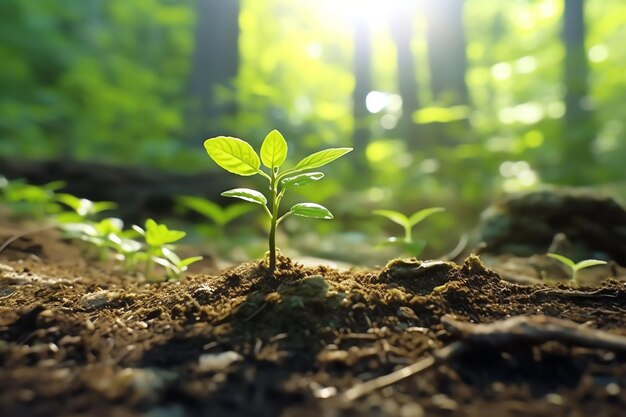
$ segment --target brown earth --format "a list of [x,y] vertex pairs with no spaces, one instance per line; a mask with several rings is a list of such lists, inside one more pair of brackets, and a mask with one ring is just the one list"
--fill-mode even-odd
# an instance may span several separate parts
[[437,355],[460,338],[445,325],[445,317],[472,323],[492,323],[514,316],[547,315],[582,324],[573,331],[604,330],[601,337],[626,336],[626,289],[622,281],[608,280],[596,288],[570,289],[566,286],[520,285],[502,280],[472,256],[460,265],[435,261],[396,260],[377,271],[338,271],[322,266],[310,269],[283,257],[275,277],[268,274],[259,262],[246,263],[217,274],[194,273],[178,282],[148,283],[115,270],[111,265],[85,262],[76,247],[65,244],[48,231],[18,239],[0,255],[0,416],[354,416],[626,416],[626,353],[617,337],[616,347],[596,348],[553,330],[547,337],[529,341],[515,336],[505,342],[489,333],[489,343],[467,344],[461,354],[439,359],[434,365],[347,402],[344,392],[360,384]]

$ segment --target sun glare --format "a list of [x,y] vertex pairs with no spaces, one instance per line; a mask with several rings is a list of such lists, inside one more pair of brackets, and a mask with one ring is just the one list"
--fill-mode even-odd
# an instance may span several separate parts
[[362,19],[367,21],[372,26],[379,26],[388,25],[391,14],[398,2],[397,0],[325,0],[319,5],[327,15],[333,16],[339,19],[345,24],[351,26],[358,20]]

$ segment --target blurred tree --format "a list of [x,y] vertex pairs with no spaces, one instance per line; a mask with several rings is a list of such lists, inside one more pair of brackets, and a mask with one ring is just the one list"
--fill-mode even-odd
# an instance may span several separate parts
[[188,140],[194,144],[201,142],[203,138],[223,133],[222,118],[228,116],[233,116],[237,111],[237,106],[232,93],[232,83],[237,75],[239,66],[239,27],[238,22],[240,10],[240,0],[198,0],[196,8],[198,17],[195,35],[195,49],[192,59],[192,67],[189,83],[190,107],[187,114]]
[[565,98],[564,138],[562,144],[562,160],[561,168],[563,169],[561,181],[579,185],[589,181],[589,173],[594,163],[592,151],[592,145],[596,135],[596,129],[589,101],[590,100],[588,83],[589,73],[585,43],[585,37],[584,0],[564,0],[563,28],[562,37],[565,47],[565,57],[563,69],[563,74],[566,93]]
[[414,11],[411,0],[400,0],[397,5],[393,10],[391,17],[390,27],[393,40],[396,46],[397,66],[397,80],[399,93],[402,98],[402,114],[398,124],[398,129],[402,137],[409,143],[415,141],[418,136],[418,125],[412,121],[412,114],[419,109],[417,78],[416,76],[417,72],[414,60],[414,56],[411,46],[413,31],[413,23]]
[[366,99],[368,94],[372,89],[372,47],[370,26],[367,17],[358,10],[355,13],[354,40],[354,56],[353,67],[355,80],[355,84],[353,92],[353,116],[354,120],[353,143],[355,149],[358,172],[363,173],[367,173],[367,160],[365,154],[365,150],[370,139],[371,134],[369,117],[369,113],[366,104]]
[[426,37],[428,46],[428,55],[430,75],[430,85],[434,101],[444,105],[463,104],[468,103],[468,91],[465,79],[465,75],[467,70],[466,47],[463,18],[463,12],[464,0],[427,0],[424,5],[424,11],[427,21]]

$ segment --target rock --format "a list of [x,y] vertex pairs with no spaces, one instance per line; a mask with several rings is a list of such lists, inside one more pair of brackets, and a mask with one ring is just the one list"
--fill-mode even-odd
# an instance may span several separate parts
[[215,353],[210,353],[204,354],[199,357],[199,362],[198,367],[201,372],[217,372],[222,371],[229,367],[230,365],[243,359],[243,356],[236,352],[232,351],[225,351],[227,352]]
[[598,196],[588,192],[569,189],[548,189],[529,193],[512,195],[502,202],[493,205],[483,212],[480,226],[481,252],[494,255],[507,254],[526,257],[535,254],[544,254],[550,250],[557,251],[577,261],[584,259],[612,259],[622,265],[626,265],[626,210],[611,198]]
[[97,310],[109,305],[115,296],[107,290],[103,290],[92,293],[86,294],[82,297],[81,301],[86,310]]

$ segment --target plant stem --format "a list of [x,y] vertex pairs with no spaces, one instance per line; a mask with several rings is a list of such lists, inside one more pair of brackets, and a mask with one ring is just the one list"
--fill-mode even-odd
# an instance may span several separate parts
[[411,230],[411,226],[407,225],[404,226],[405,230],[405,237],[404,239],[405,243],[411,243],[412,241]]
[[276,266],[276,248],[275,239],[278,215],[278,209],[279,201],[277,197],[277,179],[276,175],[273,171],[272,173],[270,189],[271,187],[271,198],[272,204],[271,219],[271,223],[269,235],[269,269],[272,274],[274,274]]

